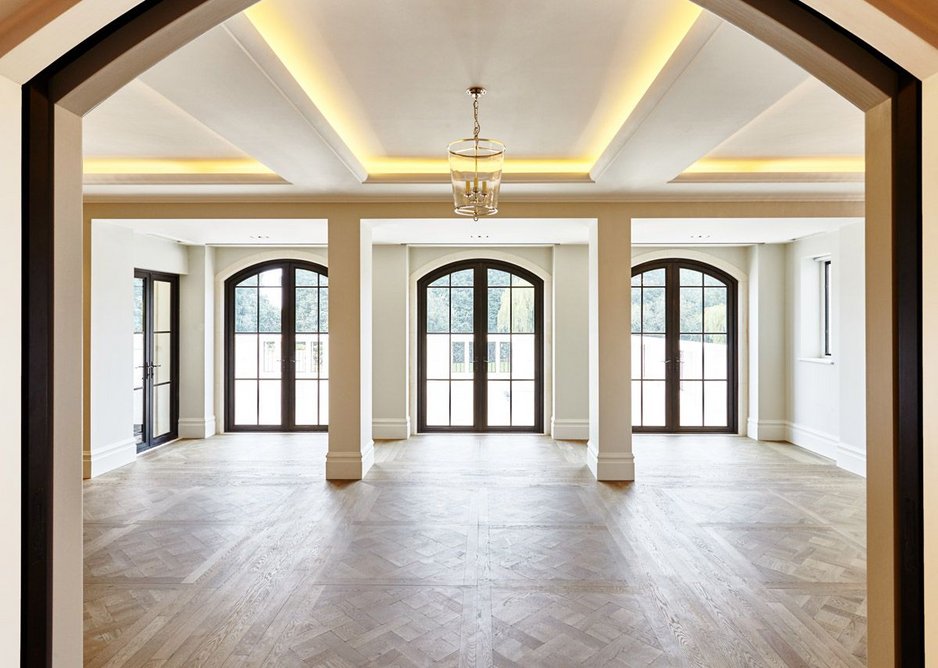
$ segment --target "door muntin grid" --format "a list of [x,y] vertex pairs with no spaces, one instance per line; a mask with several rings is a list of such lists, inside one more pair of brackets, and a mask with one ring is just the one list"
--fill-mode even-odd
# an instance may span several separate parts
[[632,421],[636,431],[689,432],[712,431],[733,433],[736,429],[736,281],[723,272],[706,264],[683,260],[649,262],[632,270]]
[[543,363],[543,286],[540,279],[519,267],[495,261],[469,261],[446,266],[419,281],[419,401],[418,418],[420,431],[541,431],[543,423],[542,367]]
[[233,431],[308,431],[325,430],[328,424],[328,302],[328,279],[325,267],[301,261],[274,261],[247,268],[226,282],[226,321],[228,333],[226,349],[226,429]]

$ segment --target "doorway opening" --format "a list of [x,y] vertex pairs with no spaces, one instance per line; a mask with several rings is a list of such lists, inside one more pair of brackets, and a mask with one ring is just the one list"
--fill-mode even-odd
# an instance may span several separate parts
[[250,266],[225,281],[225,431],[326,431],[328,423],[329,372],[328,363],[328,276],[326,268],[315,263],[297,260],[286,261],[276,260]]
[[737,282],[732,276],[711,265],[689,259],[668,259],[649,262],[633,267],[631,285],[631,330],[633,431],[659,433],[736,433],[738,426]]
[[133,429],[137,452],[141,453],[178,437],[179,391],[179,277],[175,275],[137,269],[134,274],[134,339],[133,398],[134,422]]
[[495,260],[481,259],[452,263],[427,274],[418,283],[418,427],[421,432],[543,432],[544,356],[544,327],[543,280],[517,265]]

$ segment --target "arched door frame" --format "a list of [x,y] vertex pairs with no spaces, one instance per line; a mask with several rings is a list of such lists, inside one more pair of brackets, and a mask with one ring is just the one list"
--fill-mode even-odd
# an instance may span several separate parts
[[[737,280],[730,274],[717,267],[695,259],[675,257],[650,260],[632,267],[631,272],[633,277],[644,272],[660,268],[668,269],[672,267],[693,269],[714,277],[724,282],[727,287],[727,305],[726,324],[728,369],[727,370],[727,427],[722,429],[704,428],[686,428],[678,429],[678,433],[701,433],[705,432],[734,433],[739,432],[739,334],[738,330],[739,312],[739,293]],[[673,308],[680,288],[666,280],[666,296],[669,290],[673,292],[675,299],[666,298],[667,308]],[[670,383],[666,383],[668,392],[672,395],[668,400],[672,411],[677,411],[675,389]],[[635,428],[635,430],[656,433],[667,433],[657,429]],[[675,415],[670,415],[667,421],[676,424]]]
[[[480,364],[476,366],[475,418],[476,428],[428,428],[426,421],[426,335],[426,292],[429,285],[439,278],[460,270],[480,267],[498,269],[520,276],[534,286],[535,304],[534,333],[535,337],[534,364],[535,369],[534,426],[529,429],[490,427],[483,431],[498,432],[524,432],[543,433],[545,408],[545,327],[544,280],[534,272],[511,262],[483,257],[454,261],[426,273],[417,280],[417,418],[419,431],[448,431],[463,432],[483,429],[478,426],[484,417],[482,413],[486,406],[482,400],[488,393],[480,390],[481,384],[478,376]],[[484,293],[476,292],[476,308],[488,298]]]
[[[223,383],[224,391],[223,414],[225,431],[269,431],[273,432],[288,431],[327,431],[325,426],[300,427],[294,424],[296,420],[286,420],[295,401],[295,380],[287,382],[288,371],[292,368],[289,363],[291,353],[288,344],[293,340],[293,334],[288,334],[288,325],[295,328],[295,282],[289,269],[306,269],[328,277],[328,271],[325,266],[306,259],[279,258],[265,260],[243,268],[226,278],[224,282],[224,312],[223,316],[224,330],[224,360]],[[281,426],[272,427],[259,426],[251,428],[237,427],[234,423],[235,381],[234,364],[235,325],[234,320],[235,289],[238,283],[249,277],[267,270],[284,269],[282,283],[284,307],[281,320],[281,354],[282,358],[281,389]]]
[[[871,622],[871,661],[918,665],[924,662],[924,556],[922,465],[922,117],[921,82],[890,59],[797,0],[695,0],[700,4],[774,47],[867,112],[868,144],[867,218],[882,222],[874,242],[891,252],[886,281],[871,298],[880,300],[883,313],[868,313],[868,321],[892,343],[892,356],[876,359],[875,374],[889,389],[892,401],[881,401],[876,413],[883,421],[876,434],[882,438],[879,470],[892,479],[877,486],[890,518],[869,541],[882,577],[870,577],[871,608],[880,618]],[[23,241],[22,544],[21,648],[24,664],[48,664],[52,656],[52,558],[54,462],[53,412],[55,323],[55,221],[58,210],[78,224],[76,192],[56,199],[56,157],[65,145],[75,152],[80,133],[73,121],[153,64],[193,38],[252,4],[253,0],[146,0],[80,44],[28,82],[23,88]]]
[[737,288],[737,323],[736,332],[737,336],[738,384],[737,416],[743,418],[739,421],[737,433],[745,436],[748,432],[748,425],[745,416],[749,416],[749,378],[750,374],[748,333],[749,329],[749,276],[743,268],[717,255],[701,250],[686,248],[671,248],[667,249],[643,251],[632,256],[632,268],[651,261],[665,259],[694,260],[721,270],[736,280]]

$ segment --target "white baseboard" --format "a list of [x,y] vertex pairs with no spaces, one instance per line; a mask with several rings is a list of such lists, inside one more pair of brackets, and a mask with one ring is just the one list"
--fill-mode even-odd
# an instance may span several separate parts
[[86,451],[82,452],[83,476],[86,479],[95,477],[133,462],[136,458],[136,441],[134,437],[104,446],[93,446],[90,452]]
[[202,439],[212,437],[216,432],[216,421],[214,416],[202,418],[180,418],[178,421],[178,437],[189,439]]
[[409,438],[411,425],[409,418],[373,418],[373,438],[377,440],[404,440]]
[[326,458],[326,480],[362,480],[374,463],[374,443],[370,441],[363,445],[361,451],[341,452],[328,452]]
[[635,477],[634,455],[630,453],[600,453],[596,450],[591,441],[588,445],[587,456],[587,464],[590,470],[598,481],[634,481]]
[[752,439],[764,441],[784,441],[788,440],[788,422],[783,420],[757,420],[753,418],[749,418],[747,422],[747,436]]
[[747,425],[747,435],[751,438],[764,441],[786,441],[816,454],[833,460],[838,467],[861,476],[866,476],[866,453],[864,449],[841,441],[834,435],[796,423],[778,420],[757,421],[749,418]]
[[589,436],[589,421],[586,419],[559,419],[551,418],[551,437],[555,440],[588,440]]
[[838,444],[836,460],[837,466],[857,475],[865,477],[867,472],[866,463],[866,454],[865,450],[848,443],[841,442]]
[[827,433],[801,425],[793,423],[788,423],[788,432],[786,440],[807,450],[836,461],[839,442],[837,437]]

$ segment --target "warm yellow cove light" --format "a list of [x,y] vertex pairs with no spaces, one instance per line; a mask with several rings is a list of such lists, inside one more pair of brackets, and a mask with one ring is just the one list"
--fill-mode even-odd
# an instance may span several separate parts
[[685,170],[683,174],[782,174],[865,173],[865,161],[863,157],[817,157],[815,158],[759,158],[743,159],[705,158],[698,161]]
[[[401,175],[449,175],[449,161],[441,159],[377,158],[367,162],[367,170],[370,176]],[[505,174],[586,174],[593,164],[588,161],[556,159],[552,160],[538,159],[518,159],[510,160],[506,158],[503,169]]]
[[85,158],[83,168],[85,175],[182,175],[193,174],[264,175],[273,174],[272,170],[254,159],[176,159],[158,158],[148,159],[126,158]]
[[[327,76],[310,62],[306,46],[297,34],[294,26],[269,2],[259,2],[245,11],[246,16],[346,146],[371,176],[408,176],[449,174],[447,158],[432,159],[402,158],[368,155],[363,134],[342,110],[340,100]],[[614,107],[615,111],[599,129],[585,156],[573,159],[530,159],[506,157],[504,167],[505,174],[587,175],[619,132],[625,122],[634,111],[701,14],[703,9],[691,2],[679,3],[664,22],[639,62],[639,75],[628,77]]]

